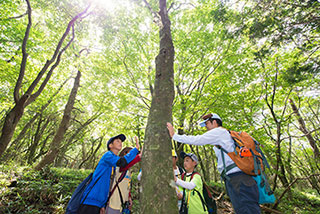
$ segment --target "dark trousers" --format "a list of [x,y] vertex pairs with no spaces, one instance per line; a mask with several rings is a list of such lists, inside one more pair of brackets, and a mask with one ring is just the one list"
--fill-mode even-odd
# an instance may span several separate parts
[[228,175],[230,179],[229,180],[225,179],[225,184],[228,195],[230,197],[231,201],[231,202],[236,213],[237,214],[259,214],[261,213],[259,203],[259,194],[258,187],[255,181],[251,176],[246,174],[242,172],[237,172],[229,175]]
[[96,206],[89,205],[85,205],[84,204],[80,205],[80,207],[77,213],[80,214],[100,214],[100,208]]

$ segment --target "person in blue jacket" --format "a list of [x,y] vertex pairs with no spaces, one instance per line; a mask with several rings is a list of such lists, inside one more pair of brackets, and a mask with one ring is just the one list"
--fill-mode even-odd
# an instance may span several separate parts
[[119,157],[118,154],[122,147],[122,143],[126,139],[125,135],[121,134],[110,138],[107,144],[108,152],[106,152],[100,160],[94,172],[93,177],[90,183],[87,187],[81,199],[81,204],[77,214],[95,214],[104,213],[106,205],[108,200],[110,188],[110,183],[111,185],[115,176],[115,167],[124,167],[130,162],[134,159],[139,152],[139,142],[136,143],[136,148],[133,148],[128,154],[123,157]]

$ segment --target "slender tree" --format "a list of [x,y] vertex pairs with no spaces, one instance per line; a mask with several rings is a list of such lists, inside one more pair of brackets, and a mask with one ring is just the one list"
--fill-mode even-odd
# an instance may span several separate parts
[[307,128],[305,122],[302,117],[299,111],[299,110],[292,99],[289,99],[293,113],[295,114],[298,120],[300,127],[299,127],[300,129],[306,137],[310,144],[310,145],[313,149],[314,153],[314,157],[317,159],[318,159],[320,155],[319,154],[319,150],[318,148],[315,140],[308,129]]
[[67,103],[65,108],[63,117],[57,132],[56,133],[50,145],[50,149],[49,151],[46,155],[35,168],[36,170],[40,170],[41,169],[45,166],[52,163],[59,153],[60,145],[68,128],[71,116],[71,114],[75,101],[77,93],[80,83],[81,72],[79,70],[78,73],[75,79],[74,84]]
[[[41,94],[48,82],[52,74],[55,69],[60,63],[62,54],[66,51],[73,41],[74,39],[74,26],[77,20],[81,19],[86,15],[88,8],[78,14],[69,22],[67,27],[64,33],[60,39],[50,60],[47,60],[45,64],[39,72],[37,76],[28,88],[25,93],[21,93],[22,86],[26,70],[27,60],[28,56],[27,49],[27,44],[29,37],[30,30],[32,25],[32,11],[30,1],[26,0],[27,6],[28,22],[26,30],[22,44],[22,58],[19,75],[14,90],[14,99],[15,105],[9,112],[6,116],[2,129],[0,140],[0,157],[4,153],[13,136],[15,129],[23,114],[26,107],[36,100],[37,97]],[[63,47],[61,47],[72,29],[73,34],[67,44]],[[41,78],[47,73],[45,77],[41,84]],[[33,92],[37,86],[39,86],[36,92]]]
[[171,35],[170,22],[166,4],[166,0],[159,0],[159,4],[160,10],[159,14],[161,19],[160,40],[160,50],[155,60],[156,66],[156,72],[155,83],[152,97],[152,101],[149,113],[145,137],[145,150],[142,162],[142,194],[141,213],[165,213],[169,214],[178,212],[177,205],[177,201],[172,183],[174,183],[172,170],[171,149],[171,141],[166,128],[166,123],[172,120],[172,105],[174,97],[174,70],[173,66],[174,58],[174,48]]

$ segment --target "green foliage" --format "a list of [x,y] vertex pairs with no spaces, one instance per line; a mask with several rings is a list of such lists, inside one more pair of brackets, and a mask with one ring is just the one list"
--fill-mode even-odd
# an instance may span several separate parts
[[[279,162],[277,155],[278,142],[286,175],[290,181],[297,177],[319,172],[319,163],[313,158],[314,153],[287,101],[288,97],[295,101],[307,127],[319,148],[320,137],[319,126],[319,55],[319,25],[318,21],[319,1],[236,1],[199,0],[191,1],[176,0],[168,2],[172,31],[175,49],[175,78],[176,94],[173,109],[173,123],[187,134],[202,134],[205,130],[196,125],[204,113],[215,112],[221,116],[225,127],[237,131],[247,131],[261,143],[271,166],[270,174],[280,175]],[[61,147],[55,166],[78,168],[83,161],[82,168],[92,168],[106,149],[106,142],[110,136],[123,132],[129,137],[124,145],[133,146],[132,135],[138,135],[142,143],[149,109],[155,70],[154,60],[159,51],[159,27],[152,14],[142,1],[119,0],[112,11],[95,2],[90,9],[91,15],[76,23],[74,43],[63,56],[62,60],[45,89],[35,102],[28,106],[18,126],[7,152],[2,159],[8,162],[14,160],[14,166],[35,164],[48,151],[50,141],[57,128],[74,79],[69,80],[44,111],[39,112],[65,80],[80,70],[83,74],[71,122]],[[86,174],[74,171],[61,183],[60,177],[66,173],[54,168],[40,173],[21,168],[11,173],[10,167],[3,166],[0,183],[3,187],[9,185],[12,178],[22,176],[19,188],[6,188],[1,194],[6,205],[29,213],[37,213],[36,195],[41,196],[40,204],[47,206],[47,211],[61,212],[72,190]],[[70,18],[87,6],[87,0],[36,0],[31,2],[33,13],[33,24],[27,46],[29,55],[26,76],[23,82],[23,92],[50,57]],[[14,105],[13,93],[21,62],[21,44],[26,27],[27,17],[13,18],[26,13],[25,1],[2,0],[0,10],[0,115],[2,124],[7,111]],[[318,206],[317,202],[305,198],[296,190],[295,200],[280,204],[280,209],[285,212],[317,212],[303,202]],[[212,161],[215,157],[210,146],[199,148],[199,155],[204,159],[204,170],[208,171],[211,179],[219,173],[213,169]],[[42,113],[28,128],[22,138],[17,138],[36,113]],[[307,181],[296,186],[310,189],[313,182]],[[150,0],[153,11],[158,11],[158,1]],[[139,198],[138,186],[133,185],[134,196]],[[272,185],[282,189],[283,184],[278,180]],[[92,154],[102,138],[101,145],[96,154]],[[140,206],[136,199],[134,208]],[[90,125],[85,123],[94,117]],[[33,192],[26,196],[29,189]]]
[[[0,213],[22,213],[26,214],[45,213],[64,213],[67,204],[74,190],[81,181],[88,176],[91,170],[74,170],[63,168],[46,168],[41,171],[35,171],[27,167],[13,167],[13,165],[0,165],[0,185],[1,189],[0,194]],[[312,189],[302,188],[304,189],[296,188],[291,191],[291,196],[287,193],[279,205],[279,211],[286,213],[306,214],[307,213],[319,213],[320,203],[320,196]],[[140,184],[137,180],[138,169],[135,165],[133,174],[132,172],[131,191],[133,199],[133,213],[139,213]],[[224,187],[220,182],[211,182],[208,183],[212,188],[219,192],[223,191]],[[17,181],[17,185],[13,187],[8,187],[14,179]],[[285,190],[281,188],[275,192],[277,197]]]
[[7,188],[10,177],[1,176],[1,188],[3,189],[0,193],[1,201],[0,212],[3,213],[64,213],[66,204],[67,204],[73,192],[77,186],[91,171],[79,170],[74,170],[58,168],[46,168],[41,171],[35,171],[29,168],[19,168],[14,170],[2,165],[1,168],[1,173],[14,173],[14,177],[11,177],[11,180],[16,180],[17,182],[16,186]]
[[[320,198],[319,196],[314,190],[306,189],[301,190],[297,189],[293,189],[290,194],[292,194],[289,196],[288,194],[284,196],[279,207],[279,209],[282,213],[289,214],[293,213],[302,214],[314,213],[316,214],[320,213]],[[282,190],[281,188],[281,190],[275,192],[276,195],[280,195]]]

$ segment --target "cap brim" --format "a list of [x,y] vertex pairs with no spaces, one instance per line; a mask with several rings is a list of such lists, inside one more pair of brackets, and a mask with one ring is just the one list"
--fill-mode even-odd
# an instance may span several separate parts
[[119,138],[122,142],[126,140],[126,136],[123,134],[121,134],[117,136],[116,135],[115,139]]
[[210,119],[207,119],[199,123],[199,126],[204,127],[206,126],[206,122]]
[[187,155],[186,153],[182,151],[181,153],[180,151],[180,156],[183,160]]
[[116,136],[115,136],[111,138],[110,138],[109,142],[111,143],[112,141],[116,139],[120,139],[122,142],[126,140],[126,136],[124,134],[120,134]]
[[182,151],[180,154],[180,157],[183,159],[186,157],[192,158],[190,159],[198,164],[198,160],[194,160],[191,155],[190,156],[188,152],[188,154]]

